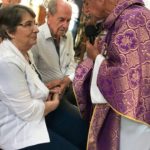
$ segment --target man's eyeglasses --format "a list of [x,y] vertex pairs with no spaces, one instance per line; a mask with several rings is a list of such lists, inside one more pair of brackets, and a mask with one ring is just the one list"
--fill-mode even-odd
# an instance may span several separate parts
[[26,21],[28,22],[18,24],[18,26],[21,26],[25,28],[33,28],[34,26],[38,26],[38,24],[34,21]]

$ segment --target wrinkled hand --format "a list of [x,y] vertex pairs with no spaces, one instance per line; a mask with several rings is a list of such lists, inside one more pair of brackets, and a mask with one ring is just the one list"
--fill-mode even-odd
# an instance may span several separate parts
[[54,110],[59,106],[60,102],[60,95],[58,93],[56,94],[57,93],[53,94],[51,102],[52,101],[54,104],[53,110]]
[[66,89],[69,85],[71,81],[68,77],[69,76],[66,76],[62,79],[53,80],[47,83],[46,86],[49,88],[50,92],[50,98],[51,96],[52,95],[54,95],[52,94],[57,93],[62,96],[64,93]]
[[55,88],[55,87],[59,87],[62,81],[61,79],[56,79],[51,81],[47,83],[46,82],[46,86],[51,90]]
[[98,49],[98,44],[99,40],[97,37],[94,43],[94,45],[93,45],[88,41],[86,42],[86,46],[87,56],[93,60],[94,61],[98,54],[100,54],[99,50]]
[[54,87],[54,88],[50,90],[49,95],[52,96],[55,94],[59,94],[60,96],[61,92],[60,86],[58,87]]
[[65,76],[61,82],[60,87],[60,91],[62,96],[63,95],[66,89],[69,85],[71,81],[68,76]]

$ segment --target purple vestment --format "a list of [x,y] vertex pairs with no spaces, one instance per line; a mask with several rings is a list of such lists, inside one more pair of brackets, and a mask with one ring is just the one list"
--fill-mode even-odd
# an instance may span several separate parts
[[100,91],[108,102],[107,104],[102,104],[92,105],[90,97],[90,83],[92,74],[93,62],[89,59],[84,60],[81,64],[79,64],[76,70],[75,78],[73,83],[76,96],[81,113],[84,117],[90,121],[90,125],[87,148],[89,150],[119,150],[120,130],[120,117],[121,115],[141,123],[150,125],[150,11],[143,6],[143,0],[121,0],[111,14],[107,18],[104,23],[105,27],[108,31],[105,40],[101,42],[101,47],[102,51],[106,52],[107,59],[103,61],[100,67],[97,80],[97,84]]

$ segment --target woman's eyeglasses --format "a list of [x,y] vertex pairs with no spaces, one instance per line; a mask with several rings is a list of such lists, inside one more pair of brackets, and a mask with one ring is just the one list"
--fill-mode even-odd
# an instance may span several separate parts
[[34,21],[26,21],[28,22],[18,24],[18,26],[21,26],[25,28],[33,28],[34,26],[38,26],[38,24]]

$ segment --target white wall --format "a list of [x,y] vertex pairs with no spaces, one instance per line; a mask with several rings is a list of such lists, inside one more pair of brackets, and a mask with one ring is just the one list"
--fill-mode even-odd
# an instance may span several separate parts
[[37,6],[41,4],[42,2],[43,4],[43,0],[25,0],[21,0],[21,4],[28,5],[30,4],[30,1],[32,1],[33,6],[34,5],[38,5]]

